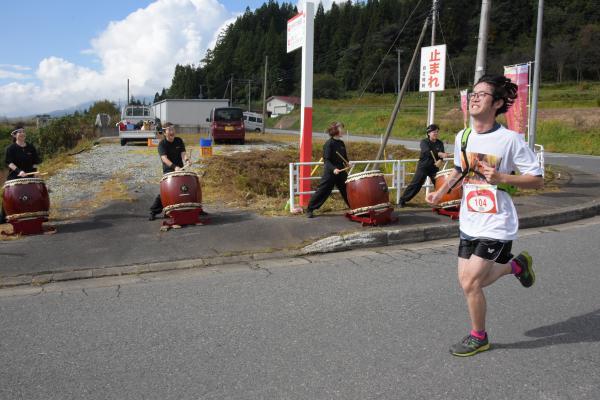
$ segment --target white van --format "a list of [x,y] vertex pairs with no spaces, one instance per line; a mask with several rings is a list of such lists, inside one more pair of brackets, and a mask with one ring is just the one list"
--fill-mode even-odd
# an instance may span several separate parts
[[264,127],[262,114],[258,113],[248,112],[243,113],[244,122],[246,129],[246,131],[250,131],[261,132]]

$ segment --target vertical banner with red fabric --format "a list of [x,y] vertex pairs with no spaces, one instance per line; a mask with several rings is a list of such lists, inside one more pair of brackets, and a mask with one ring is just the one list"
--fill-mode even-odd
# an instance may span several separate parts
[[506,116],[508,128],[514,131],[524,134],[527,132],[528,126],[528,103],[529,81],[529,64],[517,64],[519,65],[507,66],[504,67],[504,75],[514,83],[518,85],[518,96],[511,108],[508,109]]
[[461,110],[463,114],[463,122],[464,128],[466,128],[468,123],[468,90],[461,90],[460,93],[461,106]]

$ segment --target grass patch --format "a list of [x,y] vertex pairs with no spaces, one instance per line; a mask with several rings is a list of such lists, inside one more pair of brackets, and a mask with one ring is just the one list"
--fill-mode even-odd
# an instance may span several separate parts
[[[600,128],[600,82],[584,82],[583,83],[545,84],[540,88],[536,141],[550,151],[598,155]],[[313,111],[313,126],[315,131],[325,131],[332,121],[343,121],[351,135],[371,135],[378,136],[384,134],[397,97],[393,94],[379,95],[370,94],[361,98],[353,97],[337,100],[316,99]],[[427,94],[410,91],[405,97],[391,133],[394,138],[417,139],[423,138],[427,115]],[[455,135],[463,126],[463,119],[456,90],[450,89],[436,95],[435,121],[441,126],[440,139],[447,143],[453,143]],[[300,110],[296,110],[291,114],[274,119],[269,119],[268,126],[274,127],[281,118],[294,119],[290,129],[299,129]],[[499,121],[505,124],[503,116]]]
[[[231,207],[249,208],[267,215],[280,215],[287,214],[285,208],[289,195],[288,187],[289,171],[289,163],[299,159],[299,153],[297,147],[291,147],[235,153],[228,155],[215,155],[205,160],[201,174],[203,189],[203,201],[210,203],[218,203]],[[349,158],[356,160],[374,159],[379,146],[371,143],[352,143],[348,148]],[[386,156],[395,159],[412,158],[416,157],[418,153],[406,149],[402,146],[393,145],[387,147]],[[345,205],[341,199],[336,199],[337,194],[332,200],[328,201],[322,210],[345,210]],[[312,156],[313,160],[319,160],[322,154],[322,146],[324,142],[319,140],[314,143]],[[315,176],[322,174],[322,168],[315,171]],[[314,180],[313,187],[318,186],[318,180]]]
[[543,144],[546,151],[553,152],[558,152],[595,155],[600,155],[600,131],[597,129],[587,129],[579,130],[571,125],[557,121],[547,121],[538,125],[536,142]]

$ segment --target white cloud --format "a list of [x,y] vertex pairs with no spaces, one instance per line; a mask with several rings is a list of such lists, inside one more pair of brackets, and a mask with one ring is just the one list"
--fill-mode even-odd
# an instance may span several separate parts
[[[91,100],[107,98],[115,100],[126,98],[126,79],[130,79],[131,94],[136,95],[150,94],[169,86],[176,64],[199,64],[209,45],[213,44],[219,29],[234,16],[218,0],[158,0],[145,8],[137,10],[121,20],[110,22],[105,30],[91,41],[91,47],[81,51],[99,60],[98,70],[77,65],[57,56],[45,58],[39,64],[35,72],[36,83],[24,83],[12,82],[0,87],[0,113],[9,116],[40,113],[68,107]],[[0,78],[23,79],[18,72],[0,68]],[[12,66],[15,71],[18,66]]]
[[27,79],[31,78],[31,75],[25,74],[19,72],[4,70],[5,69],[0,69],[0,79],[9,79],[18,80]]
[[26,72],[31,70],[30,67],[12,64],[0,64],[0,79],[23,80],[32,78],[32,76]]
[[27,71],[31,70],[31,67],[18,65],[12,64],[0,64],[0,68],[13,69],[17,71]]

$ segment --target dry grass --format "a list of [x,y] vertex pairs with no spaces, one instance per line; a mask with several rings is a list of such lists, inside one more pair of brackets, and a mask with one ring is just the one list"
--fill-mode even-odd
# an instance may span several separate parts
[[[276,215],[285,213],[285,208],[288,198],[289,163],[299,159],[298,149],[293,147],[273,150],[261,150],[244,153],[235,153],[228,155],[216,155],[205,160],[203,170],[201,174],[203,178],[203,201],[210,203],[216,203],[231,207],[237,207],[248,208],[269,215]],[[348,149],[349,157],[353,160],[373,159],[377,153],[378,145],[369,143],[353,143]],[[417,153],[407,150],[402,146],[393,145],[387,147],[387,157],[398,159],[415,157]],[[341,210],[345,208],[343,201],[336,195],[322,207],[322,211]],[[313,147],[313,159],[318,160],[322,154],[322,141],[316,141]],[[322,173],[320,169],[315,172],[317,176]],[[265,143],[273,143],[265,137]],[[318,180],[314,180],[314,186],[318,185]]]

